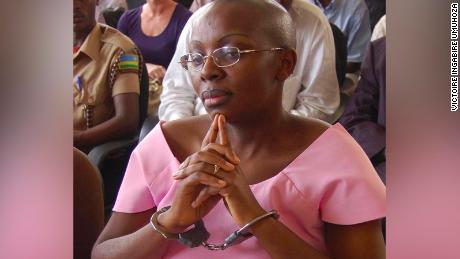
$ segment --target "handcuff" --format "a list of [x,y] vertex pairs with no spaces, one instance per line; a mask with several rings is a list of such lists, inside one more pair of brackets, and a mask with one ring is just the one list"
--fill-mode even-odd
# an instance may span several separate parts
[[154,230],[167,239],[173,239],[177,240],[181,243],[191,248],[198,246],[208,239],[210,235],[205,228],[203,221],[201,220],[194,223],[194,228],[182,233],[169,233],[162,230],[158,222],[158,215],[168,210],[172,206],[167,206],[155,212],[152,216],[150,222]]
[[166,206],[154,213],[151,218],[150,223],[155,231],[165,238],[168,239],[174,239],[191,248],[196,247],[201,245],[209,250],[223,250],[227,248],[238,244],[253,236],[253,234],[249,232],[249,228],[260,220],[271,217],[278,219],[279,215],[276,210],[273,210],[255,218],[236,231],[235,231],[226,238],[222,244],[217,245],[208,243],[207,241],[210,235],[206,229],[204,223],[201,219],[194,223],[194,228],[182,233],[169,233],[161,229],[161,227],[158,222],[158,215],[168,210],[172,206]]

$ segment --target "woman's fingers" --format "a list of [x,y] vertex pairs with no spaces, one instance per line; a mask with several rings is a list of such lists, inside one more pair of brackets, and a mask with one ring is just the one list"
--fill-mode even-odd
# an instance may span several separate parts
[[190,162],[191,158],[191,156],[190,156],[186,158],[180,165],[178,169],[179,169],[179,170],[184,168],[188,166]]
[[210,197],[215,195],[218,194],[220,189],[218,188],[212,187],[210,186],[206,186],[206,187],[202,189],[196,199],[192,202],[191,206],[194,208],[198,207]]
[[219,114],[215,115],[210,127],[203,140],[202,144],[202,148],[209,144],[210,143],[215,143],[218,133],[218,120]]
[[200,163],[190,163],[187,167],[181,168],[173,174],[173,178],[177,180],[185,178],[191,175],[196,172],[204,172],[208,174],[213,175],[217,167],[218,172],[225,171],[231,171],[235,170],[235,166],[225,160],[219,156],[215,154],[209,153],[203,153],[204,154],[198,155]]
[[226,182],[214,176],[207,174],[203,172],[198,172],[186,178],[185,183],[187,185],[195,186],[196,185],[205,185],[213,187],[220,189],[226,186]]
[[231,147],[227,145],[227,146],[222,145],[214,143],[209,143],[208,145],[203,148],[203,150],[209,151],[211,150],[215,152],[224,157],[233,164],[239,164],[240,162],[240,160]]
[[226,146],[230,144],[228,140],[228,135],[226,130],[225,125],[226,120],[224,115],[219,114],[218,119],[218,128],[219,134],[220,144]]
[[227,151],[225,154],[226,158],[230,160],[235,164],[239,164],[240,160],[236,154],[231,147],[230,141],[229,141],[228,137],[228,133],[225,125],[226,121],[225,116],[223,115],[219,115],[218,122],[218,129],[220,144],[225,147],[227,147]]
[[219,167],[223,168],[227,171],[233,170],[235,165],[239,163],[239,158],[235,155],[233,151],[226,147],[213,143],[209,143],[206,147],[190,156],[190,159],[187,165],[192,165],[197,163],[204,162],[214,165],[218,165]]

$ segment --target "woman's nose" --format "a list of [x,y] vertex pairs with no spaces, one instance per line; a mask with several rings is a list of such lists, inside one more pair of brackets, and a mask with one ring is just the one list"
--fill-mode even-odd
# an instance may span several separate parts
[[218,80],[224,76],[225,72],[222,68],[217,66],[212,56],[207,56],[204,61],[203,66],[200,72],[201,74],[201,80],[206,81]]

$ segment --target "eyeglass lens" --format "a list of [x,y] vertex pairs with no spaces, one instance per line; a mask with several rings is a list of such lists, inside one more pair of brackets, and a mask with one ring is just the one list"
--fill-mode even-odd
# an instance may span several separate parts
[[[220,48],[215,50],[210,56],[214,59],[215,64],[220,67],[230,66],[238,62],[240,57],[240,53],[238,48],[234,47],[226,47]],[[190,68],[197,70],[201,70],[206,60],[204,56],[198,53],[192,53],[186,55],[181,58],[180,62],[183,67],[188,70]],[[207,55],[206,59],[210,57]]]

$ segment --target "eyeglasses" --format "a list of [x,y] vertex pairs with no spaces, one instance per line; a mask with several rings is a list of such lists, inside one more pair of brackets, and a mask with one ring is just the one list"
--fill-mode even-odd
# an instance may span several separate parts
[[256,50],[241,50],[236,47],[223,47],[214,50],[210,55],[203,56],[202,54],[196,53],[189,53],[181,57],[179,62],[186,71],[192,69],[195,71],[201,71],[208,57],[212,57],[215,64],[219,67],[228,67],[233,65],[237,63],[240,59],[241,54],[246,53],[266,51],[276,51],[283,50],[283,48],[276,48]]

